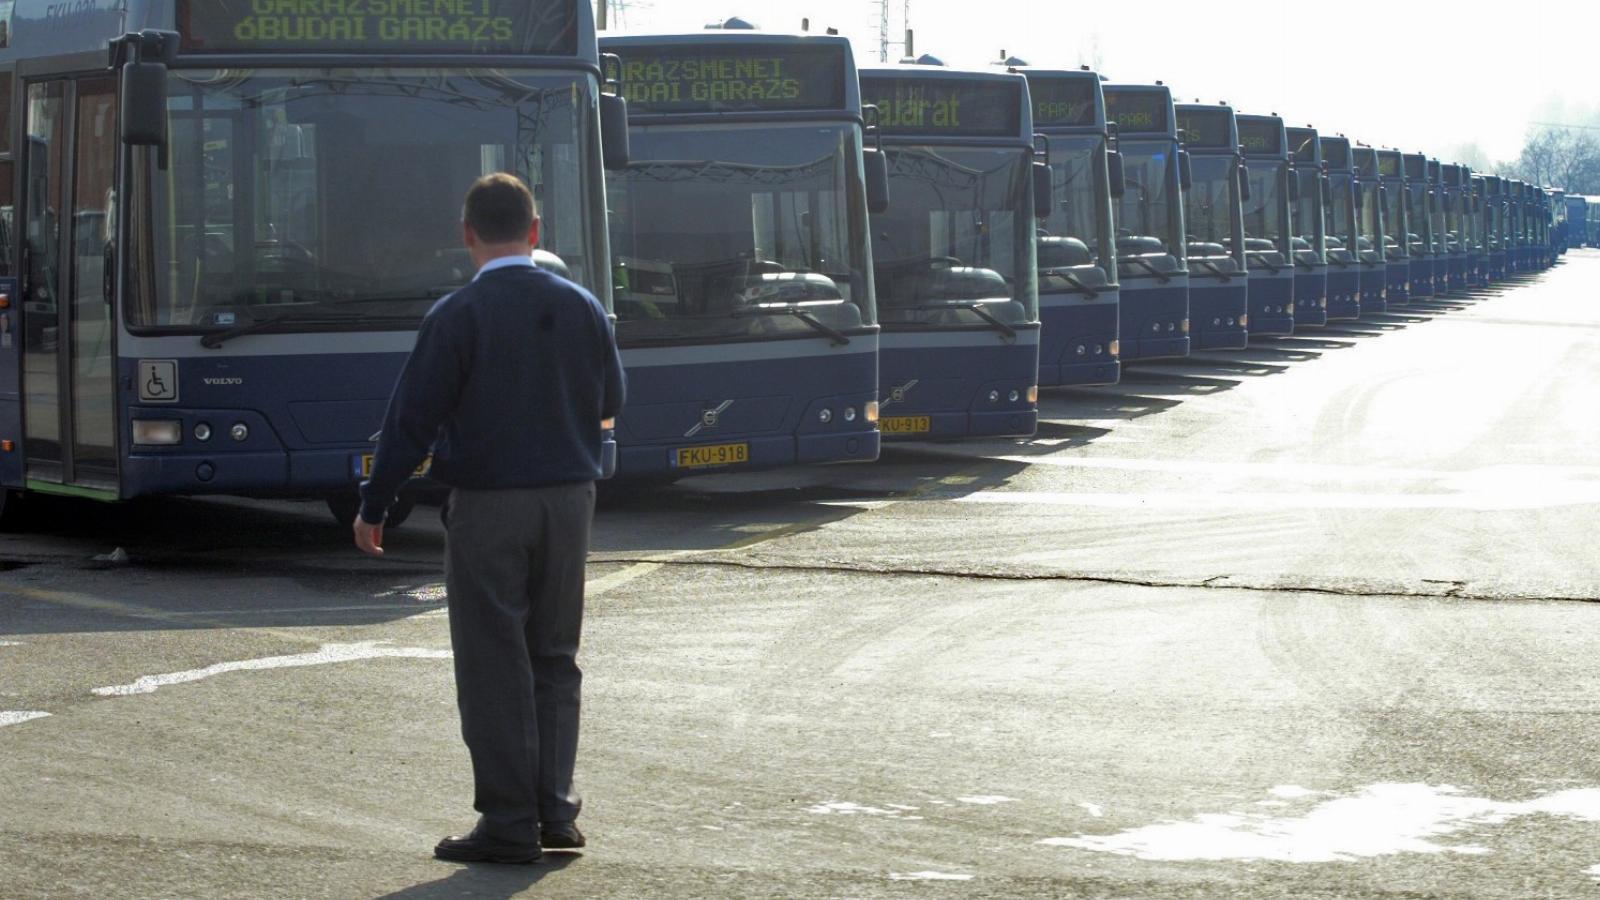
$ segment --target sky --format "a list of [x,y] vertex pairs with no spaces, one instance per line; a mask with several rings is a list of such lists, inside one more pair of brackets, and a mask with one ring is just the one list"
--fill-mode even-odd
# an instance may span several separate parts
[[[1169,84],[1180,102],[1228,102],[1241,112],[1282,114],[1290,125],[1309,125],[1358,140],[1471,164],[1515,158],[1535,122],[1600,127],[1600,3],[1595,0],[1531,0],[1493,5],[1479,0],[1341,0],[1338,4],[1241,0],[1222,2],[1023,0],[909,0],[917,52],[936,54],[952,65],[985,65],[1005,51],[1040,66],[1095,65],[1115,82]],[[691,30],[732,15],[740,15],[771,31],[796,31],[808,16],[815,31],[831,26],[855,40],[862,61],[877,62],[878,0],[628,0],[617,22],[630,31]],[[900,38],[906,0],[891,0],[891,33]]]

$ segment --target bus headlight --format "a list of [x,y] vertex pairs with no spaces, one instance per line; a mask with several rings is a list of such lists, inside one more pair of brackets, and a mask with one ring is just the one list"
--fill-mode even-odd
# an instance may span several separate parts
[[198,441],[205,442],[210,440],[213,434],[212,427],[207,423],[203,422],[197,424],[193,430],[193,435]]
[[827,408],[822,408],[819,413],[819,419],[821,423],[826,424],[830,423],[833,418],[833,413],[831,409]]
[[1017,390],[1010,390],[1008,397],[1008,402],[1015,403],[1019,401],[1021,397],[1021,392]]
[[858,416],[856,410],[853,406],[846,408],[843,415],[846,422],[854,422]]
[[235,423],[230,429],[230,437],[237,442],[242,442],[248,439],[250,432],[248,426],[243,423]]
[[137,445],[156,446],[168,446],[181,444],[182,438],[182,422],[175,420],[147,420],[135,419],[132,423],[133,444]]
[[864,407],[864,418],[867,423],[877,423],[880,417],[879,406],[879,402],[875,400],[866,403]]
[[1000,392],[997,390],[991,390],[988,395],[989,402],[994,403],[998,403],[1000,399]]

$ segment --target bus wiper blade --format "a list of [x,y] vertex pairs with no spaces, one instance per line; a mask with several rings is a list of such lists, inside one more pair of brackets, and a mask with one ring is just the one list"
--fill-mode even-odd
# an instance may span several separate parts
[[[850,338],[842,332],[817,319],[802,306],[795,306],[761,306],[735,311],[735,317],[752,316],[763,317],[792,316],[813,329],[829,337],[832,345],[843,346],[851,343]],[[840,305],[841,302],[825,304],[831,306]]]
[[1271,274],[1276,274],[1282,271],[1282,267],[1274,265],[1264,259],[1253,259],[1249,262],[1265,267]]
[[958,304],[958,308],[965,309],[973,313],[991,325],[1003,335],[1003,339],[1008,342],[1014,342],[1017,336],[1016,329],[986,310],[981,303]]
[[1170,276],[1157,269],[1154,265],[1143,259],[1138,257],[1119,258],[1119,262],[1124,262],[1138,265],[1157,277],[1159,283],[1165,284],[1171,281]]
[[1192,259],[1189,261],[1198,263],[1220,277],[1224,283],[1231,283],[1232,278],[1236,273],[1231,273],[1225,272],[1213,263],[1203,259]]
[[1057,277],[1063,279],[1070,285],[1084,292],[1089,300],[1096,299],[1100,293],[1091,287],[1066,268],[1048,268],[1041,271],[1041,275],[1048,277]]
[[374,317],[346,314],[328,314],[306,315],[298,313],[285,313],[245,323],[220,331],[209,333],[201,337],[200,344],[207,349],[217,349],[227,342],[237,338],[266,331],[281,325],[359,322],[364,323],[393,322],[400,321],[411,322],[410,317]]

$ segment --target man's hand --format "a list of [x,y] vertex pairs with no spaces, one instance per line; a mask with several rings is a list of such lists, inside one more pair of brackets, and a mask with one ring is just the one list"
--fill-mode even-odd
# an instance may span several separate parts
[[383,537],[383,524],[372,525],[368,523],[358,514],[353,525],[355,545],[363,552],[376,557],[381,557],[384,552],[382,547]]

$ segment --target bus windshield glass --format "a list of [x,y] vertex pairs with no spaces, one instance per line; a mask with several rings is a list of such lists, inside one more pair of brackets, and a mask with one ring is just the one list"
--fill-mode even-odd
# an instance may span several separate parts
[[1118,258],[1170,256],[1182,259],[1180,199],[1177,195],[1175,144],[1164,141],[1125,141],[1121,144],[1126,180],[1125,190],[1116,210]]
[[1247,164],[1251,189],[1249,201],[1244,205],[1244,220],[1247,251],[1287,253],[1286,224],[1284,218],[1286,203],[1285,197],[1287,164],[1279,160],[1250,160]]
[[819,323],[832,330],[855,328],[875,321],[866,269],[865,200],[861,191],[859,127],[851,125],[775,125],[765,123],[727,127],[664,124],[632,128],[632,163],[626,171],[609,173],[607,181],[619,339],[625,343],[768,339],[817,335]]
[[1219,259],[1230,259],[1242,263],[1242,246],[1235,233],[1236,211],[1239,205],[1235,157],[1220,155],[1198,155],[1192,157],[1193,183],[1185,198],[1185,224],[1187,231],[1187,255],[1190,260],[1209,259],[1214,263]]
[[1050,159],[1053,181],[1052,213],[1041,225],[1038,254],[1040,268],[1044,274],[1043,289],[1054,288],[1052,270],[1072,269],[1072,279],[1092,287],[1116,283],[1115,265],[1105,264],[1114,257],[1107,245],[1110,231],[1110,205],[1106,194],[1108,186],[1102,174],[1105,170],[1105,139],[1098,136],[1051,136]]
[[1363,262],[1383,262],[1385,255],[1383,251],[1386,238],[1382,231],[1385,224],[1380,221],[1384,213],[1380,199],[1380,184],[1371,180],[1362,180],[1357,187],[1362,192],[1362,205],[1359,212],[1358,225],[1358,249],[1362,254]]
[[1309,250],[1321,255],[1325,248],[1323,233],[1322,173],[1318,169],[1300,167],[1293,170],[1291,177],[1297,180],[1298,198],[1292,207],[1293,227],[1292,231],[1295,238],[1295,248],[1300,251]]
[[1358,249],[1352,241],[1352,199],[1351,180],[1348,175],[1336,174],[1331,176],[1332,186],[1329,202],[1325,208],[1325,225],[1326,243],[1330,257],[1342,261],[1353,260],[1353,253]]
[[1403,227],[1407,224],[1404,216],[1405,198],[1404,189],[1397,185],[1385,193],[1386,200],[1383,211],[1384,218],[1386,255],[1389,259],[1406,258],[1409,254],[1409,243]]
[[539,202],[543,223],[542,249],[559,256],[577,282],[599,289],[595,259],[585,252],[603,239],[598,183],[586,184],[574,174],[598,167],[598,149],[585,137],[594,100],[589,79],[469,70],[228,69],[173,71],[169,89],[170,161],[166,168],[154,167],[131,212],[142,222],[133,251],[142,271],[127,306],[128,325],[136,329],[212,330],[257,324],[268,328],[412,329],[435,301],[471,280],[476,270],[459,234],[461,196],[473,180],[488,172],[510,171],[527,180]]
[[1032,162],[1029,151],[1007,148],[968,148],[905,146],[887,148],[892,202],[888,212],[871,219],[877,300],[882,323],[941,325],[982,325],[985,313],[1013,325],[1036,320],[1033,259]]

